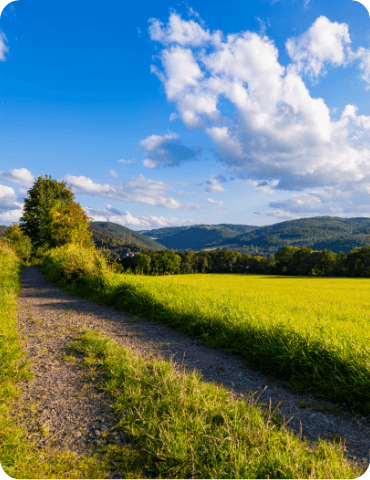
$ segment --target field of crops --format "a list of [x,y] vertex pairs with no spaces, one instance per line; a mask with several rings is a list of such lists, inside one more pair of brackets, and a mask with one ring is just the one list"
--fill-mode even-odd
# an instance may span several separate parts
[[365,279],[306,278],[227,274],[221,275],[203,274],[166,277],[114,276],[113,286],[122,289],[122,293],[115,296],[115,302],[135,313],[142,313],[180,327],[187,332],[200,336],[214,345],[226,347],[241,354],[252,364],[281,377],[287,378],[297,390],[312,387],[314,391],[335,402],[346,403],[357,410],[370,411],[370,282]]

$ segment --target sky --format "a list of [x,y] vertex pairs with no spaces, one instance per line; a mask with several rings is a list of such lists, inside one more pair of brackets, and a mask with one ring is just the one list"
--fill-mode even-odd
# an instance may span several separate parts
[[0,16],[0,224],[10,225],[19,221],[27,193],[37,178],[47,175],[72,187],[75,199],[94,220],[115,222],[137,231],[173,226],[229,223],[263,226],[297,218],[327,215],[345,217],[370,217],[370,16],[362,4],[352,0],[244,0],[161,0],[140,2],[68,0],[18,0],[7,5]]

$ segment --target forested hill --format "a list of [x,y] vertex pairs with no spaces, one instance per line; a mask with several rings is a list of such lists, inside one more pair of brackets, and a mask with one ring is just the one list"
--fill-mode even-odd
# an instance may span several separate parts
[[167,248],[176,250],[199,249],[205,244],[217,244],[226,239],[232,238],[243,233],[249,232],[260,227],[247,225],[222,224],[218,225],[200,225],[176,227],[167,227],[159,229],[148,230],[140,231],[141,234],[157,240]]
[[[336,253],[342,252],[347,253],[355,248],[370,244],[370,217],[346,218],[324,216],[287,221],[263,227],[230,224],[171,227],[138,232],[111,222],[91,222],[89,229],[93,231],[93,241],[99,247],[104,246],[116,257],[120,256],[129,250],[139,252],[149,248],[155,250],[171,249],[176,250],[189,250],[222,249],[235,250],[255,255],[269,256],[274,254],[287,244],[300,248],[308,247],[314,250],[328,249]],[[7,226],[0,226],[0,236],[4,234]],[[154,241],[150,237],[157,238],[159,242]]]
[[220,230],[229,230],[235,233],[235,235],[238,235],[249,232],[256,229],[261,227],[248,225],[230,224],[220,224],[216,225],[200,224],[195,225],[174,227],[165,227],[157,229],[147,230],[142,230],[137,232],[141,234],[156,240],[161,240],[166,237],[172,236],[176,234],[192,228],[204,228]]
[[[275,253],[285,245],[290,245],[301,248],[306,247],[316,250],[328,249],[336,253],[342,251],[347,253],[355,248],[370,244],[370,218],[361,217],[345,219],[343,218],[326,216],[322,217],[305,218],[296,220],[287,221],[268,226],[261,227],[246,234],[236,236],[229,240],[226,239],[218,243],[217,248],[234,249],[254,254],[266,255]],[[215,248],[215,243],[209,243],[202,248]]]
[[113,234],[117,237],[124,240],[134,242],[145,246],[150,248],[154,250],[161,250],[165,249],[165,246],[141,234],[121,225],[115,223],[109,222],[102,222],[96,221],[91,223],[89,228],[92,232],[95,226],[101,227]]
[[[95,245],[98,249],[102,249],[114,259],[120,258],[128,253],[144,253],[153,250],[162,250],[166,248],[159,244],[124,227],[129,233],[126,235],[125,240],[115,233],[100,226],[92,222],[88,228],[92,233],[92,239]],[[0,237],[3,236],[8,226],[4,226],[0,225]],[[149,244],[152,246],[145,245],[144,242]],[[131,243],[130,240],[130,231],[131,235]],[[154,244],[156,248],[152,248]]]
[[192,249],[197,250],[201,249],[206,244],[217,244],[226,239],[232,239],[236,234],[230,230],[221,230],[204,227],[193,227],[175,234],[171,236],[162,238],[161,243],[169,249],[180,250]]

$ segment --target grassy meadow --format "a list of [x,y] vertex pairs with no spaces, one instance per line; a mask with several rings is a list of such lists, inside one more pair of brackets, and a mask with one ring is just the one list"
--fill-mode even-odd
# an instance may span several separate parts
[[297,391],[309,390],[317,395],[338,404],[345,404],[355,412],[367,415],[370,411],[370,334],[369,305],[370,282],[366,279],[289,277],[228,274],[198,274],[156,277],[114,274],[93,252],[82,251],[72,247],[65,247],[51,251],[45,258],[43,268],[50,278],[65,285],[73,292],[129,312],[150,317],[201,338],[216,347],[222,347],[240,355],[251,365],[275,376],[289,380],[291,387]]
[[[270,413],[262,411],[253,401],[231,399],[224,388],[205,382],[195,372],[180,375],[170,362],[137,358],[112,340],[88,329],[68,346],[74,355],[84,355],[86,368],[93,376],[97,370],[102,372],[100,387],[111,394],[113,412],[120,418],[116,429],[123,431],[134,448],[112,445],[97,456],[76,461],[72,454],[50,453],[54,461],[40,462],[39,454],[26,439],[26,433],[14,427],[9,416],[11,401],[18,393],[13,384],[20,378],[32,379],[26,365],[20,365],[22,355],[16,327],[17,304],[22,266],[14,255],[2,251],[0,246],[1,290],[0,343],[0,360],[6,367],[0,374],[0,465],[11,478],[28,479],[108,479],[112,461],[128,480],[141,478],[140,471],[159,479],[191,479],[270,480],[277,479],[338,480],[359,478],[362,474],[343,455],[340,445],[320,439],[316,448],[294,435]],[[291,379],[292,388],[301,389],[313,385],[326,398],[348,404],[355,412],[369,414],[369,332],[366,299],[368,286],[366,280],[300,278],[236,275],[186,275],[167,277],[150,277],[115,274],[96,253],[69,246],[50,251],[39,268],[52,280],[72,293],[124,311],[146,316],[180,329],[213,345],[229,349],[263,370]]]

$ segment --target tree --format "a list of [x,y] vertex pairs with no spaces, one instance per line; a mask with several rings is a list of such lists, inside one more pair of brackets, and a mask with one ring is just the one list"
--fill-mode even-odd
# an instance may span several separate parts
[[278,273],[286,273],[290,274],[291,266],[293,259],[293,255],[300,249],[297,247],[290,246],[286,246],[282,248],[275,254],[275,258],[277,270]]
[[32,251],[32,244],[30,239],[20,228],[17,224],[15,224],[8,228],[3,236],[10,241],[16,253],[19,257],[25,261],[28,261],[31,255]]
[[46,175],[43,179],[40,175],[32,187],[28,192],[28,197],[25,201],[23,215],[20,219],[20,227],[26,235],[30,238],[35,250],[42,245],[43,241],[40,235],[42,226],[42,221],[46,213],[50,208],[53,201],[60,200],[65,204],[73,200],[74,196],[70,188],[67,188],[65,181],[59,182]]
[[74,243],[86,248],[92,247],[91,237],[92,233],[87,229],[93,218],[88,217],[80,205],[72,200],[66,203],[60,199],[53,200],[41,219],[40,226],[40,238],[48,248],[54,248],[65,244]]
[[150,263],[151,265],[151,258],[149,255],[143,254],[139,254],[136,259],[137,261],[138,271],[141,273],[149,275],[151,268]]

